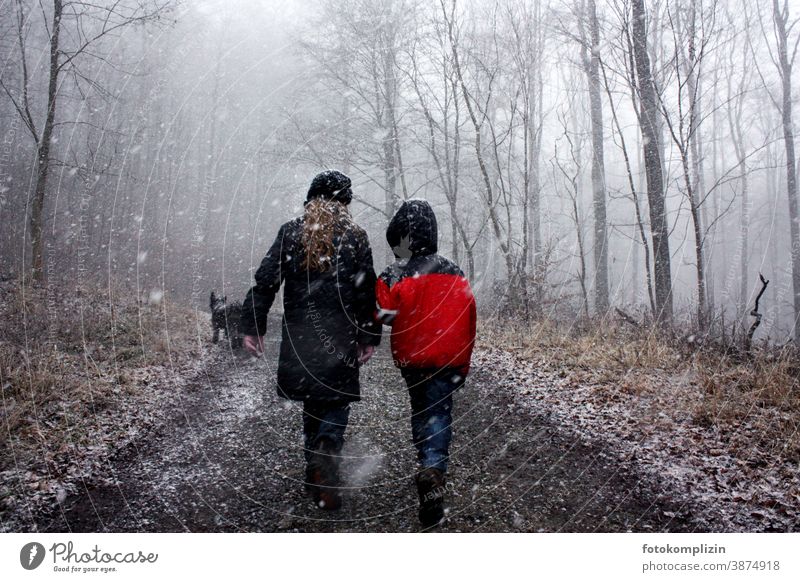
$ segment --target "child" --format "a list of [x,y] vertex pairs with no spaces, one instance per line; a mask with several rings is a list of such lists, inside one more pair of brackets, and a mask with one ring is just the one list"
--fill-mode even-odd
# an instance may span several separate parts
[[284,224],[255,274],[256,285],[251,288],[243,304],[241,325],[246,349],[256,355],[262,354],[268,313],[282,282],[284,306],[281,347],[277,373],[278,395],[289,399],[303,402],[303,424],[305,439],[306,485],[319,507],[328,510],[338,509],[341,504],[338,466],[351,403],[360,399],[359,368],[369,360],[380,340],[380,325],[374,321],[375,279],[370,245],[365,231],[354,222],[347,208],[353,196],[350,178],[334,169],[317,174],[309,188],[302,216]]
[[408,385],[412,411],[412,438],[418,453],[420,469],[415,478],[420,502],[419,518],[425,530],[436,525],[443,519],[443,498],[451,435],[452,393],[463,384],[468,373],[476,328],[476,305],[470,286],[461,269],[451,261],[437,254],[437,224],[435,215],[429,203],[423,200],[404,201],[387,228],[387,240],[398,260],[382,273],[376,283],[379,322],[392,326],[391,347],[394,359]]

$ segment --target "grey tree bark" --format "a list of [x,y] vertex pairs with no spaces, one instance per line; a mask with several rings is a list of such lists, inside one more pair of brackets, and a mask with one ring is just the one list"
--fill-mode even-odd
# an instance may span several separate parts
[[50,162],[50,150],[58,100],[58,79],[60,70],[59,61],[60,50],[59,45],[63,7],[62,0],[53,0],[53,11],[49,49],[50,57],[46,115],[41,134],[37,140],[36,171],[36,182],[30,214],[30,233],[32,253],[32,274],[35,281],[40,282],[44,279],[44,243],[43,239],[44,217],[44,207]]
[[639,121],[643,139],[643,149],[650,216],[650,224],[654,258],[655,300],[656,312],[653,317],[662,324],[671,323],[673,311],[671,268],[665,195],[662,171],[661,148],[658,126],[659,108],[647,48],[647,39],[646,16],[643,0],[632,0],[632,40],[640,107]]
[[798,320],[800,313],[800,214],[798,210],[796,156],[794,138],[792,92],[792,71],[797,51],[797,43],[793,47],[789,47],[789,34],[794,24],[790,20],[788,0],[784,0],[782,7],[778,0],[773,0],[773,18],[777,47],[777,63],[780,75],[782,92],[780,105],[782,128],[785,147],[786,169],[786,180],[791,242],[791,255],[794,313],[794,333],[796,342],[800,344],[800,326]]
[[582,44],[583,65],[588,81],[592,138],[592,166],[591,170],[594,218],[594,242],[593,253],[595,272],[595,312],[600,315],[607,311],[609,304],[608,241],[608,229],[606,199],[604,151],[604,131],[600,76],[600,56],[599,51],[600,33],[595,0],[587,0],[583,10],[584,21],[589,30],[587,36],[582,25],[581,30],[584,37]]

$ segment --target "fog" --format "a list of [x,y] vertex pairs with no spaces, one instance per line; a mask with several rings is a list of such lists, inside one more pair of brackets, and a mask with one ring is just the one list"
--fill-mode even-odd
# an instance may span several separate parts
[[780,343],[794,337],[800,301],[800,250],[793,116],[798,84],[791,71],[800,38],[800,4],[731,0],[523,0],[418,2],[411,0],[131,2],[0,1],[0,181],[0,276],[107,283],[136,290],[146,302],[166,296],[204,309],[210,289],[241,299],[280,224],[301,214],[307,186],[318,171],[336,167],[353,179],[352,214],[369,234],[378,271],[392,258],[383,234],[391,214],[405,198],[422,197],[432,202],[439,220],[440,252],[456,260],[470,277],[482,311],[561,320],[620,311],[636,322],[657,318],[692,333],[743,334],[749,327],[761,272],[770,283],[759,304],[763,319],[755,337]]

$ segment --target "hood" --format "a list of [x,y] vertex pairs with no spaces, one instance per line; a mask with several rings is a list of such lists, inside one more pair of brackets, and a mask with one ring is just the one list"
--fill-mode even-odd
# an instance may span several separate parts
[[408,200],[402,204],[392,219],[387,229],[386,238],[396,257],[401,258],[408,258],[412,256],[432,254],[438,252],[438,233],[436,217],[432,208],[426,200]]

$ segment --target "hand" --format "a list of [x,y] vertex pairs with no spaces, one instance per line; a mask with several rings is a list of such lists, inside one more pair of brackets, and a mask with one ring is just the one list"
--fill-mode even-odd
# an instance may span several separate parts
[[366,364],[373,355],[375,351],[375,346],[371,345],[358,344],[357,348],[358,350],[358,360],[360,364]]
[[257,357],[262,355],[264,351],[264,336],[250,335],[246,335],[243,339],[243,346],[248,352]]

